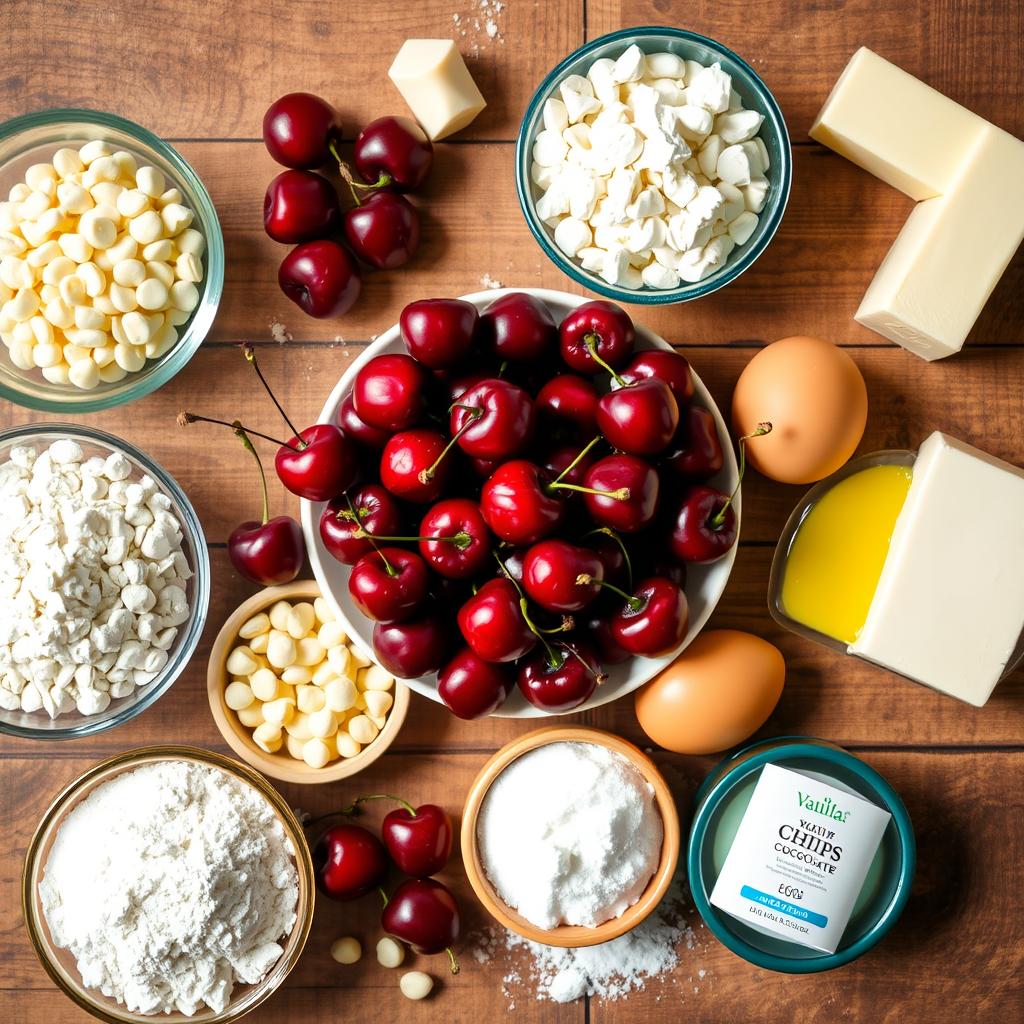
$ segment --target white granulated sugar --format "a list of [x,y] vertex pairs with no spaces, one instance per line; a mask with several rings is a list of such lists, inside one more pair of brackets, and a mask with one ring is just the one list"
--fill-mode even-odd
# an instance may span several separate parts
[[179,760],[147,764],[101,785],[66,817],[50,852],[39,889],[44,912],[55,944],[72,952],[85,985],[115,999],[132,1011],[148,1015],[175,1012],[192,1015],[205,1005],[218,1012],[228,1005],[235,983],[256,984],[282,956],[282,940],[295,924],[298,887],[293,848],[280,822],[263,796],[219,769]]
[[477,831],[483,867],[503,900],[539,928],[552,928],[562,924],[593,926],[620,915],[641,896],[659,862],[664,828],[649,784],[623,756],[596,743],[549,743],[514,760],[491,785],[481,808]]

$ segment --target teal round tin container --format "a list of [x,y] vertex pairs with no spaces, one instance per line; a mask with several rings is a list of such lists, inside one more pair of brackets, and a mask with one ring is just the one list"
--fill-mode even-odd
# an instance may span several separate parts
[[[783,737],[754,743],[733,753],[716,767],[698,789],[688,844],[687,869],[694,903],[707,926],[729,950],[758,967],[789,974],[815,973],[840,967],[860,957],[882,939],[902,913],[910,893],[916,862],[916,845],[910,817],[899,795],[877,771],[845,750],[826,741],[810,737]],[[708,901],[763,768],[770,764],[807,774],[853,792],[891,815],[836,952],[829,954],[759,931],[713,905]]]

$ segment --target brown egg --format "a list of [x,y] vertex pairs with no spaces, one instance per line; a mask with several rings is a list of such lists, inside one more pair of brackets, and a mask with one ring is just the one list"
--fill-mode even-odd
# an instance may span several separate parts
[[751,736],[767,719],[778,702],[784,685],[785,663],[778,649],[766,641],[749,633],[727,629],[704,632],[671,664],[635,695],[635,709],[640,726],[653,742],[676,753],[705,754],[729,749]]
[[867,393],[864,379],[850,355],[830,342],[815,337],[795,336],[775,342],[758,352],[742,371],[733,394],[732,421],[737,437],[751,433],[761,421],[772,422],[771,434],[751,440],[745,448],[750,464],[765,476],[784,483],[805,484],[820,480],[840,468],[851,456],[862,438],[867,418]]

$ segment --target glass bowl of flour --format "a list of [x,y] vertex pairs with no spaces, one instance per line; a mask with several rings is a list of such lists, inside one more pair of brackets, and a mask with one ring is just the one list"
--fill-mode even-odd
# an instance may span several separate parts
[[161,697],[186,667],[202,635],[210,596],[210,567],[205,535],[190,501],[170,474],[141,450],[108,433],[75,424],[45,423],[0,430],[0,732],[35,739],[73,738],[97,733],[129,721]]
[[23,875],[23,913],[36,954],[53,982],[82,1010],[109,1024],[140,1024],[151,1021],[227,1024],[255,1008],[280,986],[300,956],[312,923],[315,891],[312,860],[301,827],[285,800],[254,770],[225,756],[191,747],[155,746],[125,752],[94,766],[65,788],[48,808],[29,845]]

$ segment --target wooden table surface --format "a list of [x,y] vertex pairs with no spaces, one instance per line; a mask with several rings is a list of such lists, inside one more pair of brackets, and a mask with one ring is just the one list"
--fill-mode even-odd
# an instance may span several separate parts
[[[512,180],[513,141],[528,98],[549,67],[588,38],[631,24],[673,24],[713,36],[749,59],[778,97],[794,141],[792,200],[778,236],[754,268],[726,290],[692,304],[633,312],[684,351],[725,408],[738,373],[761,344],[796,332],[822,335],[846,346],[867,379],[872,407],[861,450],[915,446],[939,428],[1013,462],[1024,462],[1024,266],[1019,255],[1000,283],[960,356],[930,365],[855,324],[851,314],[909,210],[910,200],[808,139],[808,126],[851,53],[863,43],[1017,136],[1024,136],[1024,15],[1015,0],[793,0],[777,3],[585,0],[437,0],[398,4],[200,0],[0,0],[0,119],[52,106],[91,106],[133,118],[175,144],[207,183],[222,220],[227,250],[227,287],[213,333],[186,369],[160,392],[130,407],[87,418],[145,448],[176,476],[195,503],[208,537],[215,575],[205,640],[186,673],[157,705],[126,726],[90,739],[56,744],[1,739],[0,1020],[33,1023],[86,1020],[51,984],[30,951],[17,895],[25,845],[53,792],[98,759],[130,746],[178,740],[223,749],[206,704],[204,674],[210,642],[227,613],[253,589],[234,573],[224,550],[229,531],[257,507],[248,457],[230,440],[195,429],[186,439],[173,420],[183,405],[277,429],[275,411],[256,391],[235,344],[254,340],[296,419],[310,422],[350,359],[414,298],[477,291],[484,282],[578,290],[543,257],[520,217]],[[451,1021],[626,1021],[686,1020],[722,1024],[750,1021],[1024,1021],[1024,839],[1024,673],[1004,683],[979,711],[785,633],[767,616],[765,590],[773,543],[800,491],[753,476],[745,491],[742,550],[713,624],[750,630],[779,645],[787,660],[786,692],[762,735],[805,733],[836,740],[878,768],[904,797],[916,826],[920,861],[911,901],[895,932],[859,962],[824,976],[789,979],[747,966],[700,929],[673,975],[620,1002],[537,1003],[529,985],[502,982],[511,965],[504,955],[481,966],[464,947],[464,972],[415,1007],[398,994],[397,977],[367,958],[356,968],[336,966],[327,953],[331,938],[356,933],[373,950],[375,906],[321,903],[307,952],[283,989],[250,1018],[254,1024],[317,1024],[344,1019]],[[261,231],[263,189],[278,169],[259,141],[262,113],[276,96],[295,89],[320,93],[338,105],[349,131],[381,114],[406,112],[385,71],[403,39],[418,36],[456,38],[490,106],[469,129],[436,148],[436,167],[422,198],[425,241],[413,266],[369,279],[357,308],[336,322],[307,319],[278,292],[275,273],[283,251]],[[436,705],[416,696],[396,746],[359,780],[322,787],[281,787],[292,802],[317,813],[381,787],[458,812],[469,780],[492,750],[537,723],[457,721]],[[684,811],[713,759],[659,755]],[[629,700],[573,718],[643,743]],[[472,930],[485,924],[454,861],[451,872]],[[4,426],[44,418],[5,403],[0,418]],[[273,509],[297,513],[297,501],[275,486]],[[441,960],[416,962],[442,978]]]

